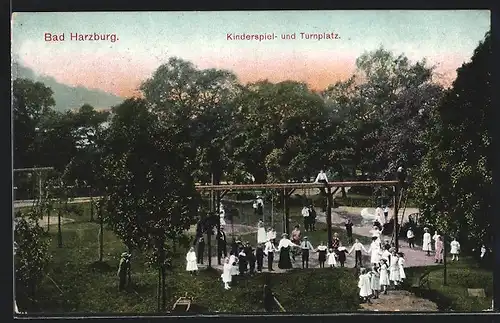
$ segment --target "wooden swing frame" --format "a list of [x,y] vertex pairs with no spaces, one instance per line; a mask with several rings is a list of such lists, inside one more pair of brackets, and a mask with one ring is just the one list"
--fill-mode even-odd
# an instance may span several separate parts
[[[284,194],[284,199],[283,203],[284,211],[284,232],[289,234],[289,210],[288,199],[296,189],[325,188],[327,199],[327,224],[329,247],[331,247],[333,235],[332,232],[332,216],[333,196],[342,187],[370,186],[372,187],[378,185],[393,187],[395,192],[394,197],[394,227],[393,233],[396,251],[399,249],[398,236],[397,227],[398,229],[399,195],[402,189],[404,183],[398,180],[392,180],[388,181],[349,181],[339,182],[317,183],[276,183],[254,184],[239,184],[205,185],[195,185],[196,191],[210,191],[213,197],[215,191],[221,192],[217,196],[219,202],[228,192],[236,190],[282,189]],[[332,188],[336,189],[332,192]]]

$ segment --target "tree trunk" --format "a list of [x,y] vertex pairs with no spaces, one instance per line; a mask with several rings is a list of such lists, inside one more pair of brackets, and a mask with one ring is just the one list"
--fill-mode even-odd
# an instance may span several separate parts
[[165,261],[165,256],[162,256],[163,260],[161,268],[161,272],[162,278],[161,276],[162,282],[162,311],[165,312],[166,312],[166,277],[164,261]]
[[90,222],[93,222],[94,220],[94,206],[93,199],[92,188],[89,188],[90,202]]
[[58,214],[58,247],[61,248],[63,244],[62,237],[61,219],[61,214],[62,210],[61,205],[59,205]]
[[100,222],[99,237],[99,261],[102,262],[103,260],[103,233],[104,235],[103,220],[102,207],[100,204],[99,210],[99,214],[98,214]]
[[50,230],[50,221],[51,211],[51,207],[49,206],[47,210],[47,232],[51,231]]
[[157,311],[160,312],[161,310],[161,304],[162,286],[162,281],[161,264],[159,260],[158,259],[159,264],[158,271],[158,279],[157,298]]

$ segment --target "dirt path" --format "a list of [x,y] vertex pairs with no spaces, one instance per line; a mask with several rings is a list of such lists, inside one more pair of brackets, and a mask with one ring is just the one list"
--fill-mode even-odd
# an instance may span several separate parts
[[[431,252],[431,256],[427,256],[426,253],[421,250],[421,246],[416,245],[415,248],[409,248],[405,239],[399,239],[400,251],[404,253],[405,257],[405,267],[431,266],[436,265],[434,262],[434,258]],[[370,231],[374,227],[369,223],[362,223],[360,214],[357,219],[353,219],[354,226],[353,227],[353,233],[361,236],[370,237],[371,235]],[[338,228],[346,230],[344,225],[346,218],[350,217],[351,219],[356,216],[342,212],[343,211],[338,212],[332,211],[332,226]],[[317,222],[326,223],[326,217],[324,213],[318,213]],[[382,235],[380,239],[384,240],[386,239],[391,240],[391,236],[386,236]]]
[[404,290],[390,290],[387,295],[382,295],[377,299],[372,299],[370,303],[362,303],[360,311],[400,311],[423,312],[433,312],[438,311],[437,304],[431,301],[417,297],[413,294]]

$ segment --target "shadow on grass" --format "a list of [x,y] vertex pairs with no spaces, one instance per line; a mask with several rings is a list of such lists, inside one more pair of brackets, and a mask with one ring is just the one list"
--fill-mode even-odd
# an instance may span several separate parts
[[107,262],[96,261],[92,263],[88,265],[88,267],[91,272],[107,273],[115,271],[115,268],[109,265]]

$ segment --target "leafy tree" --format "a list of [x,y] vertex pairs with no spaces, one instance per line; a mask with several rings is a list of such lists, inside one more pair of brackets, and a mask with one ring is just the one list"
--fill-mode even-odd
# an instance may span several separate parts
[[325,138],[329,138],[328,127],[328,114],[322,98],[308,89],[306,84],[288,81],[275,84],[265,81],[261,81],[247,86],[238,100],[239,112],[235,121],[239,126],[233,137],[231,145],[234,149],[234,157],[240,168],[254,175],[256,183],[262,183],[267,180],[274,181],[301,180],[311,175],[311,169],[317,170],[327,161],[322,146]]
[[150,253],[159,271],[159,276],[164,282],[166,260],[169,254],[165,248],[166,240],[173,236],[180,236],[194,223],[198,201],[189,160],[194,154],[193,148],[183,140],[184,130],[177,125],[162,122],[149,109],[148,103],[142,99],[128,99],[113,110],[114,116],[107,134],[103,163],[102,182],[105,188],[105,221],[130,249],[144,250]]
[[490,64],[493,58],[491,48],[491,34],[487,33],[484,40],[475,50],[470,62],[463,64],[457,71],[457,77],[451,89],[447,91],[438,108],[428,111],[429,127],[425,135],[428,151],[416,176],[414,192],[425,222],[443,232],[457,237],[465,249],[484,243],[490,243],[493,236],[492,219],[492,179],[493,149],[491,145],[493,110],[491,99],[492,81]]
[[424,120],[418,112],[422,109],[428,109],[436,105],[442,88],[432,83],[433,67],[427,65],[425,60],[413,63],[404,55],[397,56],[381,47],[374,51],[365,53],[356,60],[357,69],[355,75],[345,82],[338,82],[324,91],[323,95],[331,107],[339,113],[343,129],[336,132],[345,149],[340,145],[333,152],[332,159],[339,158],[348,168],[343,170],[337,166],[337,171],[341,174],[351,174],[358,169],[376,178],[385,178],[392,175],[397,167],[403,162],[408,168],[419,164],[419,156],[423,155],[419,134],[425,127]]
[[46,274],[46,270],[51,258],[48,250],[50,243],[50,239],[47,234],[39,224],[39,221],[41,217],[39,212],[33,210],[22,215],[21,212],[17,212],[15,219],[14,240],[17,246],[15,253],[15,271],[17,300],[23,305],[28,306],[27,300],[31,300],[34,306],[36,300],[37,290]]
[[42,83],[33,81],[26,79],[15,79],[13,82],[13,111],[14,143],[14,168],[34,167],[37,163],[36,154],[37,150],[34,146],[35,140],[37,133],[37,125],[43,113],[47,112],[55,103],[52,90]]
[[162,122],[176,123],[186,131],[186,141],[197,147],[195,161],[198,166],[195,174],[197,181],[209,182],[213,173],[216,182],[220,181],[224,172],[230,165],[229,148],[227,142],[232,133],[233,126],[232,121],[234,113],[234,100],[239,91],[236,76],[232,73],[224,70],[212,69],[199,70],[192,63],[176,58],[170,58],[168,62],[160,66],[155,72],[152,77],[144,82],[141,87],[145,98]]

